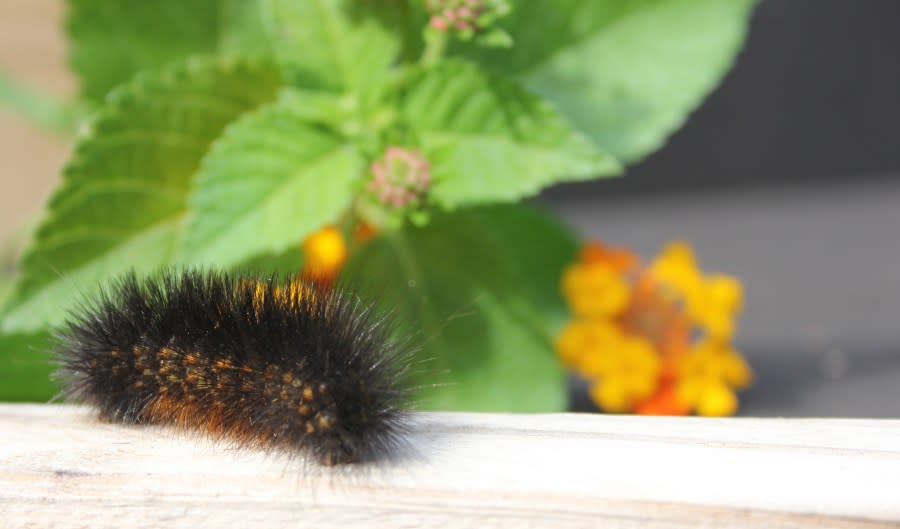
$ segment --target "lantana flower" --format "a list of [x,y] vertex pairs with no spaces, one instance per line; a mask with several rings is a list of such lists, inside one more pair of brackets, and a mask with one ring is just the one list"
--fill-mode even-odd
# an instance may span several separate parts
[[371,167],[372,178],[367,184],[367,188],[375,197],[382,204],[392,208],[401,208],[420,203],[429,189],[431,182],[430,167],[428,162],[418,150],[393,146],[387,148],[383,157],[372,162]]
[[431,15],[429,26],[435,30],[442,32],[454,30],[467,38],[476,32],[484,29],[509,12],[510,8],[506,0],[425,0],[426,9]]
[[733,337],[735,316],[741,310],[742,290],[740,282],[733,277],[722,275],[703,276],[698,267],[692,249],[685,242],[673,242],[666,246],[660,255],[649,269],[650,275],[661,285],[670,290],[669,294],[684,301],[686,313],[711,335],[724,340],[729,340]]
[[564,270],[561,285],[573,317],[557,337],[556,348],[562,363],[589,381],[591,398],[604,411],[681,415],[693,412],[703,415],[731,415],[737,410],[736,390],[748,386],[752,380],[752,370],[729,342],[734,334],[736,317],[741,307],[741,284],[736,278],[723,275],[705,276],[699,268],[693,250],[685,242],[670,243],[653,262],[642,268],[635,253],[593,242],[585,245],[577,261]]

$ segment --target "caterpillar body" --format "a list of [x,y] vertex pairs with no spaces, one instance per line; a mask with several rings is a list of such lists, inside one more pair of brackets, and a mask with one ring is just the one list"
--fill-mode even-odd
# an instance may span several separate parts
[[167,424],[234,442],[243,447],[296,450],[326,465],[379,459],[399,447],[405,431],[408,392],[405,383],[411,353],[393,341],[388,321],[346,289],[315,284],[298,276],[260,279],[207,271],[170,272],[143,280],[131,273],[114,283],[94,300],[86,303],[56,335],[56,352],[61,366],[58,375],[65,385],[64,395],[96,406],[103,417],[116,422]]

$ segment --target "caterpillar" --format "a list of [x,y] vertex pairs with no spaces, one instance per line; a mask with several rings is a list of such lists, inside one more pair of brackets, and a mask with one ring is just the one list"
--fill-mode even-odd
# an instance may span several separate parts
[[342,286],[324,286],[299,276],[255,278],[220,271],[169,271],[141,280],[133,272],[112,283],[92,300],[85,300],[55,335],[55,351],[60,367],[56,375],[64,384],[63,396],[95,406],[106,420],[128,423],[161,424],[233,441],[240,447],[292,450],[327,466],[376,460],[397,450],[407,429],[408,379],[411,351],[393,338],[390,320]]

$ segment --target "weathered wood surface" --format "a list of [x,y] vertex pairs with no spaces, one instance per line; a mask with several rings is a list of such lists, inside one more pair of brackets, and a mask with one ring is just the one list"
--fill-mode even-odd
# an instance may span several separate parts
[[660,527],[900,527],[900,420],[698,419],[573,415],[523,415],[424,413],[416,416],[409,455],[374,467],[325,469],[280,455],[244,451],[160,428],[100,423],[85,407],[0,404],[0,527],[188,528],[394,527],[601,527],[605,528]]

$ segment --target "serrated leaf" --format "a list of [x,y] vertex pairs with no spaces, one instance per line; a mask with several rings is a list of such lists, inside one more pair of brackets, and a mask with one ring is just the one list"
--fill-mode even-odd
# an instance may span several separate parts
[[224,54],[231,54],[240,53],[271,57],[273,53],[263,18],[262,0],[220,0],[220,25],[218,50]]
[[300,272],[302,268],[303,258],[303,254],[300,247],[298,246],[286,250],[280,253],[266,253],[256,255],[234,267],[237,272],[243,272],[251,274],[271,275],[275,275],[280,277]]
[[353,183],[361,174],[365,162],[356,149],[337,134],[310,122],[307,118],[314,109],[307,108],[307,100],[288,93],[278,101],[247,115],[229,127],[203,161],[190,202],[192,217],[187,233],[184,260],[191,263],[215,263],[220,266],[234,264],[261,252],[280,252],[291,246],[299,245],[305,235],[336,219],[351,201]]
[[245,53],[268,58],[272,53],[263,24],[260,0],[155,0],[151,2],[137,2],[130,0],[67,0],[68,8],[66,26],[71,43],[70,62],[81,83],[82,95],[97,104],[116,86],[132,78],[136,73],[184,60],[189,56],[219,53],[230,55]]
[[715,86],[731,63],[745,35],[747,22],[754,0],[562,0],[551,2],[517,0],[511,15],[500,22],[517,44],[509,51],[467,47],[461,53],[498,71],[515,77],[553,103],[578,127],[589,135],[597,144],[619,159],[628,162],[636,161],[659,147],[670,133],[679,127],[688,115]]
[[50,200],[44,220],[24,258],[22,273],[4,313],[2,330],[36,330],[48,324],[59,324],[74,295],[92,292],[100,281],[131,268],[145,272],[172,261],[180,239],[191,180],[208,148],[230,121],[275,97],[281,80],[272,66],[219,59],[198,59],[139,77],[113,93],[96,118],[89,133],[80,139],[64,172],[63,181]]
[[571,233],[547,215],[531,207],[518,205],[471,208],[435,215],[427,227],[408,226],[398,233],[385,234],[355,253],[342,276],[352,284],[360,284],[366,294],[381,301],[413,335],[412,343],[422,343],[422,350],[417,353],[419,373],[415,382],[421,386],[421,408],[441,410],[513,411],[559,411],[565,408],[566,394],[563,373],[552,350],[552,340],[566,312],[558,290],[559,275],[577,248]]
[[151,2],[124,0],[69,0],[66,26],[71,42],[70,63],[81,82],[83,96],[93,101],[100,102],[113,87],[126,81],[141,70],[158,67],[193,54],[213,53],[216,49],[219,37],[218,32],[220,0],[155,0]]
[[342,91],[355,89],[378,78],[397,57],[401,48],[401,34],[387,22],[399,14],[401,0],[381,0],[374,2],[367,0],[264,0],[265,23],[276,54],[283,66],[286,78],[298,86]]
[[574,129],[547,103],[513,82],[485,71],[470,63],[458,60],[443,62],[425,71],[411,83],[399,101],[400,112],[407,126],[417,134],[431,166],[434,183],[429,196],[439,204],[449,207],[467,204],[514,200],[535,194],[545,187],[558,182],[583,180],[616,173],[620,167],[611,157],[601,152],[585,137]]

